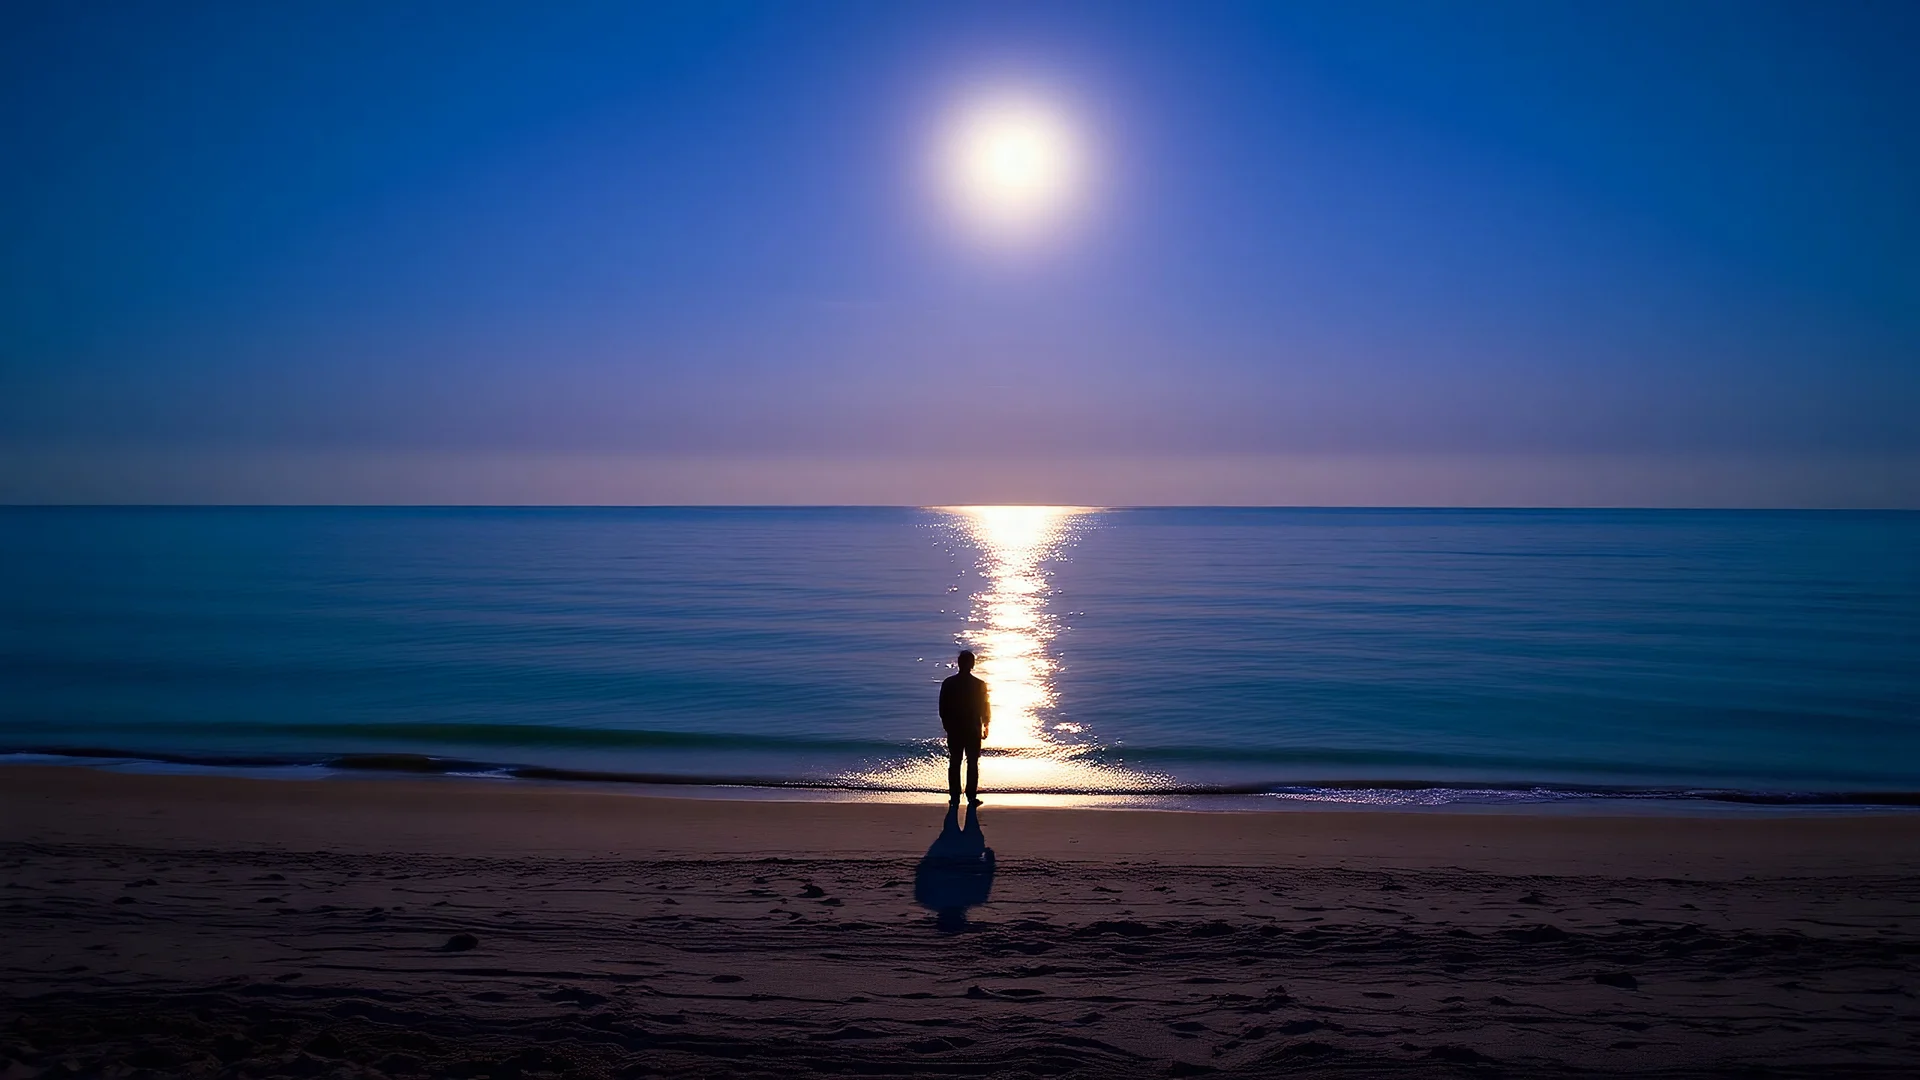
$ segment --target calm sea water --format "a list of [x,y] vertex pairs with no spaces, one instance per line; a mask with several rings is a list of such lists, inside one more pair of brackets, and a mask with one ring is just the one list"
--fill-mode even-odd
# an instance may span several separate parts
[[1264,798],[1395,802],[1802,793],[1827,801],[1899,801],[1920,792],[1920,514],[1016,508],[507,510],[500,509],[0,509],[0,750],[255,767],[268,764],[926,791],[945,787],[934,694],[959,645],[977,649],[996,705],[986,784],[999,792],[1263,793]]

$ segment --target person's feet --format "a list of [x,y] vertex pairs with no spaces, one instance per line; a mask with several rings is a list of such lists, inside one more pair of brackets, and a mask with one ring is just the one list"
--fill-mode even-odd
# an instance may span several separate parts
[[968,794],[967,799],[970,806],[980,806],[982,801],[977,794]]
[[949,801],[950,805],[957,805],[960,800],[960,795],[957,793],[950,793]]

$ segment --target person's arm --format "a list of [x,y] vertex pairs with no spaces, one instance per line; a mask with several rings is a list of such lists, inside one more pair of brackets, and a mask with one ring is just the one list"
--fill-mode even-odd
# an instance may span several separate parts
[[982,681],[980,696],[980,726],[981,738],[983,742],[987,737],[990,724],[991,711],[988,688]]

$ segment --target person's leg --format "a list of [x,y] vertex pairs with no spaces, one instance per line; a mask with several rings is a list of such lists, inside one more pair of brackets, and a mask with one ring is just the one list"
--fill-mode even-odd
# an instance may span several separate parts
[[966,747],[967,771],[966,793],[970,800],[977,795],[978,787],[978,772],[981,749],[980,744],[976,743]]
[[958,801],[961,791],[961,768],[963,747],[955,740],[949,737],[948,744],[950,760],[948,779],[950,797],[951,801]]

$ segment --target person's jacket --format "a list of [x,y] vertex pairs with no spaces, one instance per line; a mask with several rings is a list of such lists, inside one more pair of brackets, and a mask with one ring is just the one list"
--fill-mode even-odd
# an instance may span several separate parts
[[939,714],[943,727],[949,735],[958,735],[964,738],[981,738],[991,715],[986,683],[967,672],[961,672],[947,678],[942,683],[939,700]]

